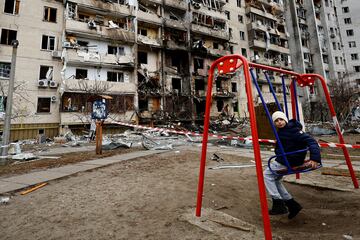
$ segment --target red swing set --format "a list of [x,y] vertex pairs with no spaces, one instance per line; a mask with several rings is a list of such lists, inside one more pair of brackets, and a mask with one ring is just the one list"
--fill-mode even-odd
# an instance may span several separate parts
[[[250,68],[254,68],[276,72],[292,77],[291,94],[292,116],[295,118],[299,118],[295,108],[297,106],[296,83],[301,87],[307,86],[311,88],[313,87],[316,80],[319,80],[323,89],[326,99],[340,143],[345,144],[344,140],[329,93],[325,80],[321,75],[315,74],[300,74],[295,72],[254,63],[249,63],[246,58],[240,55],[228,55],[220,58],[213,62],[209,70],[205,115],[204,124],[204,129],[200,165],[198,187],[197,195],[196,216],[201,217],[202,200],[204,184],[205,169],[207,148],[210,112],[213,80],[216,70],[218,75],[233,73],[241,67],[244,73],[245,83],[245,88],[247,96],[247,103],[250,120],[254,154],[256,164],[256,168],[258,187],[260,198],[264,230],[264,235],[266,240],[272,239],[272,236],[264,183],[263,172],[258,135],[255,112],[252,93],[252,85],[250,73]],[[354,172],[348,151],[346,147],[342,146],[343,153],[353,182],[354,188],[359,188],[358,182]],[[300,174],[296,173],[298,178]]]

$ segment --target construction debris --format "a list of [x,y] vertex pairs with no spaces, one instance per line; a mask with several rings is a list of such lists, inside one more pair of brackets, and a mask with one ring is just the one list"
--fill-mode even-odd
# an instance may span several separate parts
[[0,197],[0,204],[8,204],[10,199],[10,197]]

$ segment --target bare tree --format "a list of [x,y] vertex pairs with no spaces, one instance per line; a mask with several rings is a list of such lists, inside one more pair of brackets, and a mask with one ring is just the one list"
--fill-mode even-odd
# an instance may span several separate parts
[[[18,82],[18,80],[15,84],[14,88],[14,92],[13,99],[14,97],[13,106],[5,106],[8,107],[12,107],[12,115],[10,119],[15,120],[19,118],[29,117],[30,116],[35,117],[35,112],[31,112],[27,105],[29,103],[33,104],[33,108],[35,108],[35,104],[31,102],[26,90],[26,85],[24,81],[22,82]],[[7,96],[9,82],[7,81],[0,81],[0,97],[1,97],[3,102],[2,103],[4,107],[6,103],[6,101],[5,100]]]
[[[91,112],[92,108],[91,103],[89,100],[98,96],[107,94],[110,92],[111,86],[109,82],[103,81],[96,81],[98,80],[93,81],[85,80],[82,79],[77,81],[77,85],[75,88],[82,93],[77,101],[81,102],[81,108],[78,108],[76,113],[75,111],[74,114],[83,124],[89,124],[91,121]],[[66,87],[69,88],[69,86]]]
[[332,101],[336,112],[337,113],[337,117],[340,122],[343,122],[346,118],[352,109],[352,107],[356,101],[359,97],[358,92],[357,90],[351,87],[346,78],[348,76],[345,76],[345,77],[330,81],[329,85],[331,96]]

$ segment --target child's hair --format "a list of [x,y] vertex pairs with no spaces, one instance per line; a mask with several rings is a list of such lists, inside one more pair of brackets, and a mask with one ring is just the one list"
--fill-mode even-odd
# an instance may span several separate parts
[[272,114],[272,119],[274,123],[276,120],[280,118],[282,119],[287,123],[288,123],[288,119],[284,113],[280,111],[277,111]]

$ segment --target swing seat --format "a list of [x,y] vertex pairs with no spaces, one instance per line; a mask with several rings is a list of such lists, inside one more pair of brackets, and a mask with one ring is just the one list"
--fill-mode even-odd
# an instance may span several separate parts
[[308,162],[311,160],[305,160],[303,164],[299,166],[292,167],[290,171],[289,170],[288,168],[285,168],[273,171],[278,175],[287,175],[297,173],[301,173],[310,171],[318,169],[322,167],[322,164],[319,164],[317,168],[314,169],[312,168],[310,163]]
[[283,155],[275,155],[269,158],[268,162],[268,166],[271,172],[276,175],[281,176],[299,173],[302,173],[312,171],[318,169],[322,167],[322,165],[321,163],[317,166],[318,167],[313,169],[309,163],[309,160],[305,160],[303,164],[299,166],[291,167],[286,158],[287,155],[290,155],[296,153],[302,152],[306,152],[310,149],[308,148],[305,149],[292,152],[285,153],[285,155],[283,156],[285,159],[286,164],[285,168],[276,170],[273,170],[271,167],[271,161],[275,161],[275,158]]

